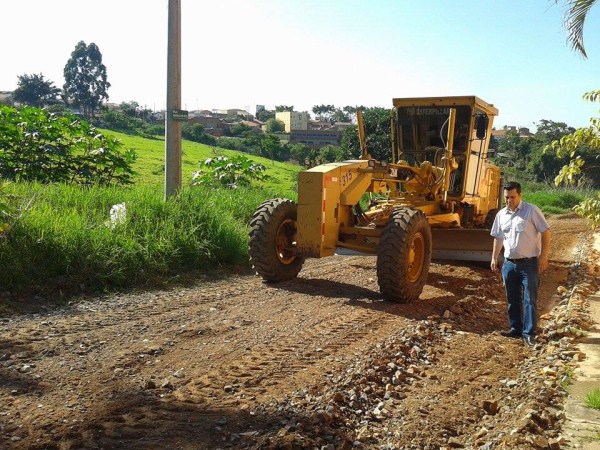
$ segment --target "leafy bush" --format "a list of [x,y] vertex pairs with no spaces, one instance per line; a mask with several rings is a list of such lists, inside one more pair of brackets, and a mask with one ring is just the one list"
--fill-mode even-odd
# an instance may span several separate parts
[[19,110],[8,107],[0,107],[0,177],[16,181],[38,181],[44,183],[60,182],[87,185],[130,184],[133,171],[131,165],[135,160],[136,154],[132,150],[120,151],[121,144],[118,140],[103,136],[96,128],[72,115],[62,115],[54,114],[38,108],[26,107]]
[[192,186],[201,185],[217,187],[225,187],[235,189],[241,186],[250,186],[252,181],[264,180],[267,176],[263,173],[267,170],[264,165],[257,163],[242,155],[232,157],[222,156],[218,156],[214,158],[209,158],[204,161],[200,162],[201,169],[193,174]]
[[240,151],[245,151],[243,145],[243,139],[239,138],[231,137],[218,137],[216,145],[221,148]]
[[147,129],[148,134],[152,136],[164,136],[165,132],[165,128],[164,124],[155,124],[153,125],[149,125]]
[[591,196],[584,199],[581,203],[577,205],[573,208],[576,213],[581,216],[587,219],[591,222],[592,228],[595,229],[599,226],[600,222],[600,193],[597,193],[595,197]]
[[197,123],[190,125],[187,123],[182,126],[182,137],[189,140],[196,142],[202,143],[208,145],[213,145],[213,146],[217,144],[217,139],[213,136],[205,132],[205,129],[203,125],[199,123]]
[[240,136],[244,137],[249,133],[255,133],[255,131],[249,126],[245,124],[241,123],[234,123],[230,128],[229,134],[230,132],[231,136]]
[[284,132],[285,130],[285,124],[281,121],[273,118],[266,121],[266,131],[269,133]]
[[164,134],[164,126],[160,125],[152,125],[137,117],[133,117],[125,112],[117,110],[106,109],[100,116],[100,126],[113,130],[135,135],[139,135],[148,138],[153,138],[154,136]]

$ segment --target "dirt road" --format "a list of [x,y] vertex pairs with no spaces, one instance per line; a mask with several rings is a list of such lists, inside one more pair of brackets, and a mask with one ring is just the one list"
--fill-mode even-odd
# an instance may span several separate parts
[[586,225],[576,218],[551,219],[554,237],[551,265],[542,282],[542,343],[535,351],[524,347],[519,341],[502,338],[497,331],[506,328],[506,309],[501,279],[484,266],[434,263],[421,300],[409,305],[385,303],[378,294],[374,257],[342,256],[308,261],[297,280],[269,286],[253,276],[236,276],[171,290],[112,295],[83,301],[52,312],[0,319],[0,448],[28,449],[125,448],[136,449],[269,448],[480,448],[529,448],[550,443],[560,446],[559,432],[562,400],[561,375],[569,359],[569,338],[547,326],[560,299],[555,294],[559,286],[566,286],[574,263],[586,252]]

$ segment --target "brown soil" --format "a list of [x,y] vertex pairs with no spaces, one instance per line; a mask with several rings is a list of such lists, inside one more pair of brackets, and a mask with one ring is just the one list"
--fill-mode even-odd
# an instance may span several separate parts
[[[519,341],[501,337],[497,332],[507,326],[502,280],[485,265],[434,263],[421,300],[410,305],[383,302],[377,288],[374,257],[339,256],[307,261],[298,279],[274,285],[264,284],[258,277],[240,276],[169,290],[112,295],[75,302],[70,306],[47,312],[0,319],[0,448],[53,449],[98,448],[162,449],[245,448],[480,448],[536,448],[535,439],[559,439],[562,395],[559,375],[566,361],[549,353],[548,347],[558,346],[560,337],[543,329],[538,349],[528,349]],[[552,218],[553,242],[550,267],[542,279],[541,309],[547,319],[558,302],[557,287],[566,285],[579,255],[585,251],[587,226],[580,218]],[[557,373],[550,377],[540,375],[548,364]]]

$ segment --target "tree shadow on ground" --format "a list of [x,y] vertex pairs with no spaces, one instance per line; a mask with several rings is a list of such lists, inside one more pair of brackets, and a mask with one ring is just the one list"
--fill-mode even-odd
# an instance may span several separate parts
[[0,389],[5,389],[9,392],[13,392],[17,395],[27,393],[38,392],[44,388],[37,379],[30,373],[32,369],[30,358],[26,357],[21,358],[20,355],[28,356],[31,351],[31,347],[18,340],[7,340],[5,339],[0,342]]
[[[278,410],[269,411],[262,406],[244,409],[237,407],[214,407],[200,399],[177,400],[171,394],[143,391],[120,392],[118,398],[109,403],[99,404],[88,416],[90,420],[75,426],[58,422],[40,442],[31,442],[30,449],[88,448],[93,449],[147,449],[151,448],[172,449],[255,448],[289,448],[279,445],[272,447],[264,435],[275,436],[285,429],[290,448],[314,448],[316,443],[306,441],[294,434],[297,423],[311,439],[321,436],[318,448],[331,443],[337,448],[350,448],[352,440],[346,434],[350,432],[332,424],[325,425],[317,413],[301,413]],[[29,444],[26,439],[22,444]]]
[[18,365],[14,367],[0,368],[0,389],[5,390],[16,395],[37,393],[47,390],[39,381],[35,379],[28,373],[23,373],[19,371]]
[[75,304],[100,296],[115,294],[134,294],[139,291],[152,291],[159,292],[176,288],[190,288],[202,283],[208,283],[226,279],[237,276],[249,276],[254,274],[249,267],[238,266],[226,268],[216,268],[212,267],[206,269],[170,275],[156,275],[151,278],[136,284],[127,283],[121,286],[88,286],[82,282],[62,284],[54,280],[47,280],[46,285],[20,290],[11,294],[0,296],[0,317],[20,316],[30,314],[51,314],[58,310],[67,310]]

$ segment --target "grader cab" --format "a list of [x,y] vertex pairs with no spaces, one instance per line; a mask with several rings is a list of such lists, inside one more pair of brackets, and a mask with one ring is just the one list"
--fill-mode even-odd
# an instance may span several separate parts
[[389,161],[372,159],[367,148],[361,113],[357,115],[362,159],[320,165],[300,173],[298,181],[298,204],[286,199],[272,199],[260,204],[251,221],[249,252],[254,271],[266,281],[276,282],[297,277],[305,259],[331,256],[342,249],[377,255],[377,274],[380,290],[386,299],[398,302],[408,302],[418,298],[426,282],[431,259],[466,260],[490,260],[493,242],[488,231],[501,204],[501,171],[487,160],[493,118],[499,113],[495,107],[474,96],[436,98],[394,98],[391,114],[391,152]]

